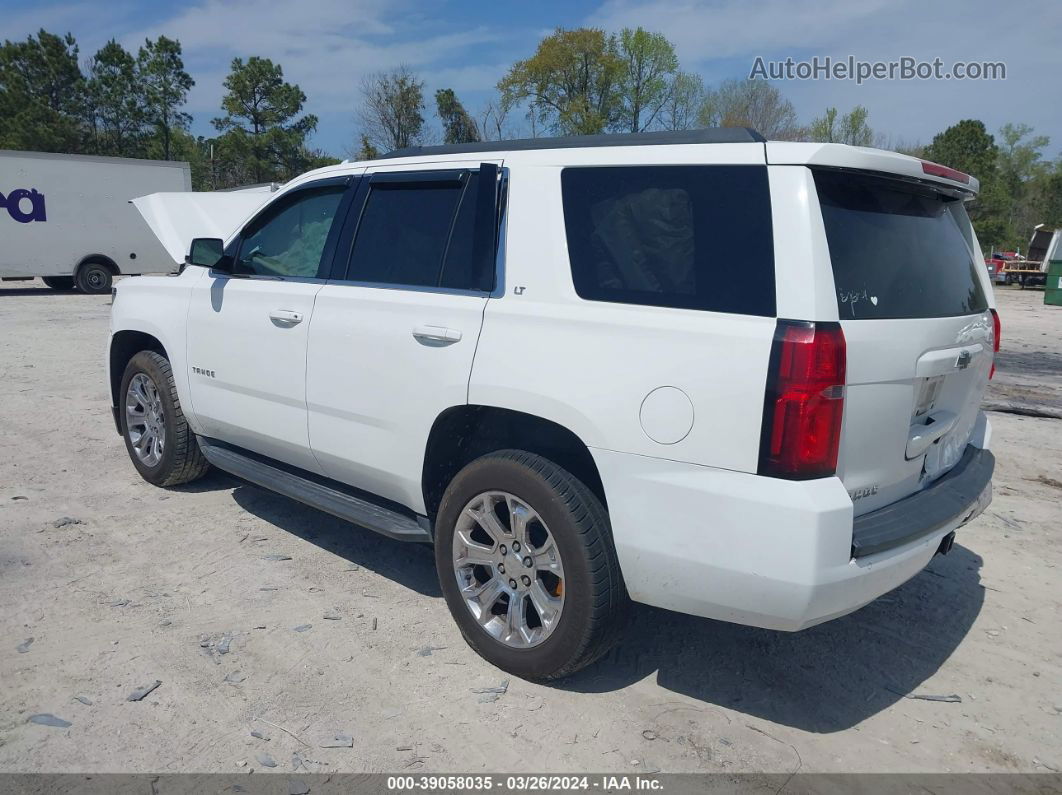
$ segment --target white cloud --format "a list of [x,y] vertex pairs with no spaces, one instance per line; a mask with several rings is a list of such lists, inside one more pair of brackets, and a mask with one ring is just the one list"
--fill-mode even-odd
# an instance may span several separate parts
[[491,91],[510,68],[511,62],[491,64],[475,64],[444,68],[433,70],[428,76],[432,85],[451,88],[457,93]]
[[737,0],[606,0],[586,21],[610,30],[639,26],[663,33],[675,43],[684,67],[697,70],[710,81],[747,77],[755,57],[804,60],[814,55],[889,61],[905,55],[928,60],[939,56],[948,67],[953,61],[1005,61],[1009,70],[1006,81],[877,81],[859,84],[829,80],[779,82],[779,87],[794,103],[805,120],[831,105],[846,108],[859,103],[870,108],[872,125],[897,137],[927,142],[934,133],[963,118],[982,118],[992,131],[1007,121],[1025,121],[1053,138],[1052,150],[1057,152],[1062,140],[1062,106],[1053,100],[1058,90],[1051,87],[1062,70],[1062,5],[1058,0],[1032,0],[1019,6],[996,0],[967,0],[963,2],[928,2],[924,0],[811,0],[797,4],[780,0],[762,0],[755,5]]
[[95,28],[97,19],[100,15],[98,6],[89,2],[79,2],[45,6],[34,6],[30,8],[16,11],[6,10],[0,17],[0,39],[16,40],[24,40],[27,36],[36,34],[41,28],[60,35],[71,32],[80,39],[80,33],[87,28]]
[[832,43],[844,35],[847,28],[864,26],[868,19],[891,4],[886,0],[813,0],[797,3],[786,0],[763,0],[755,5],[737,0],[710,2],[699,0],[608,0],[590,17],[589,22],[609,30],[641,26],[664,34],[675,44],[681,59],[686,63],[775,51],[779,48]]
[[[0,36],[20,39],[42,27],[57,32],[71,30],[78,39],[84,60],[113,36],[133,52],[148,38],[164,35],[181,41],[185,65],[196,81],[186,109],[194,115],[197,132],[209,132],[209,119],[219,115],[224,83],[232,58],[257,55],[269,58],[283,67],[286,80],[297,83],[307,95],[306,111],[330,120],[327,130],[321,129],[318,135],[330,148],[352,137],[355,109],[363,76],[407,64],[433,87],[450,86],[459,91],[489,91],[508,65],[497,65],[495,46],[513,35],[512,30],[498,31],[458,18],[438,19],[431,16],[435,8],[418,0],[194,0],[189,4],[151,11],[150,23],[134,22],[145,18],[143,10],[125,0],[105,4],[73,2],[22,10],[0,17]],[[350,119],[339,131],[336,119]]]
[[[996,0],[760,0],[755,5],[742,0],[604,0],[583,22],[612,30],[639,25],[665,34],[675,43],[684,67],[700,72],[709,83],[746,76],[755,56],[803,59],[816,54],[887,60],[906,55],[953,60],[1005,60],[1009,70],[1004,82],[883,82],[791,81],[778,84],[806,121],[829,106],[867,105],[874,128],[909,141],[922,140],[962,118],[982,118],[993,131],[1006,121],[1023,121],[1052,136],[1052,152],[1062,145],[1062,112],[1053,85],[1062,69],[1062,4],[1057,0],[1029,0],[1021,6]],[[133,50],[147,37],[162,34],[181,40],[187,67],[197,82],[188,102],[199,132],[209,131],[208,120],[219,114],[224,80],[232,57],[267,56],[283,66],[287,80],[298,83],[308,96],[307,111],[329,119],[317,136],[327,146],[338,150],[352,135],[360,83],[365,74],[407,63],[425,79],[429,89],[452,86],[467,103],[486,97],[514,59],[527,56],[556,23],[545,10],[532,24],[483,26],[468,6],[432,4],[419,0],[195,0],[180,6],[146,8],[132,0],[103,3],[74,0],[11,10],[0,17],[0,37],[20,39],[42,27],[57,32],[73,31],[85,59],[113,35]]]
[[[357,87],[364,74],[405,64],[415,67],[425,67],[494,38],[489,31],[477,27],[456,31],[440,30],[440,25],[421,25],[420,15],[402,6],[375,0],[302,0],[298,3],[206,0],[184,8],[175,17],[123,37],[128,46],[161,33],[180,40],[189,66],[201,61],[226,71],[230,58],[257,55],[270,58],[283,66],[286,78],[299,84],[317,107],[335,109],[339,103],[352,108]],[[204,85],[193,99],[193,109],[215,108],[222,89]],[[217,76],[200,73],[199,82],[213,84]]]
[[[333,119],[342,114],[351,119],[348,131],[338,132],[333,124],[324,132],[329,146],[352,135],[354,110],[363,76],[404,64],[433,77],[441,71],[438,64],[475,54],[477,47],[496,40],[496,33],[478,25],[459,28],[426,18],[410,0],[387,2],[383,0],[301,0],[297,2],[242,0],[200,0],[179,10],[174,16],[120,37],[127,47],[136,47],[145,38],[162,34],[181,41],[187,68],[197,81],[189,97],[188,110],[196,116],[200,129],[205,121],[219,114],[224,82],[232,58],[256,55],[269,58],[283,67],[285,79],[298,84],[308,97],[305,111]],[[462,75],[469,84],[477,82],[474,66]]]

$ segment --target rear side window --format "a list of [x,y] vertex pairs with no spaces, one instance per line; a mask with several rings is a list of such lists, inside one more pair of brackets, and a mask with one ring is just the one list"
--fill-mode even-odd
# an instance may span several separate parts
[[459,184],[445,183],[384,183],[371,186],[359,224],[353,247],[348,278],[352,280],[392,285],[437,286],[444,256],[463,187]]
[[482,272],[483,268],[476,264],[474,254],[474,241],[477,187],[474,174],[466,185],[450,239],[439,282],[439,286],[447,288],[489,291],[493,289],[494,271]]
[[381,182],[370,186],[352,248],[347,280],[388,285],[430,287],[489,291],[493,285],[493,273],[479,273],[473,258],[473,237],[476,203],[476,172],[466,172],[454,180],[417,182],[414,175],[409,182]]
[[562,173],[563,208],[573,280],[577,295],[588,300],[770,316],[775,314],[775,285],[770,198],[766,166],[624,166],[565,168]]
[[830,252],[840,319],[887,319],[949,317],[979,313],[987,309],[986,298],[976,269],[977,265],[961,230],[970,224],[961,201],[936,193],[930,188],[881,177],[816,169],[815,179]]

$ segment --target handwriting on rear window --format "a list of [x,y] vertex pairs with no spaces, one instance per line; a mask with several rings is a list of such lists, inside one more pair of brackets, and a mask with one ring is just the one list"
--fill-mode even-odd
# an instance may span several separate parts
[[879,303],[877,296],[870,296],[866,289],[852,291],[838,290],[839,300],[842,305],[849,305],[852,317],[856,317],[856,305],[862,302],[869,302],[875,306]]

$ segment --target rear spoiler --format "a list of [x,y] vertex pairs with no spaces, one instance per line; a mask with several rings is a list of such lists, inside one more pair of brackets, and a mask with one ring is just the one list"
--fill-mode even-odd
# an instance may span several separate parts
[[773,165],[801,165],[851,169],[855,170],[890,174],[946,187],[950,193],[962,194],[964,198],[971,198],[979,192],[980,184],[975,177],[945,166],[898,153],[877,149],[829,143],[797,143],[769,141],[765,146],[767,163]]
[[273,195],[267,190],[247,190],[249,191],[157,193],[133,199],[131,203],[135,206],[176,264],[183,264],[191,242],[194,238],[216,238],[227,240]]

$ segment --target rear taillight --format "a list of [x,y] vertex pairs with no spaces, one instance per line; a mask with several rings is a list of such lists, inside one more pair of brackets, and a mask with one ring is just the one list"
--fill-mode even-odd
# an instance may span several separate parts
[[990,370],[989,379],[994,376],[995,368],[995,355],[1000,351],[1001,325],[1000,320],[997,312],[994,308],[990,310],[993,322],[993,362]]
[[808,479],[830,476],[836,471],[841,431],[846,375],[846,346],[841,326],[835,322],[819,323],[779,320],[772,347],[765,399],[758,474],[791,479]]

